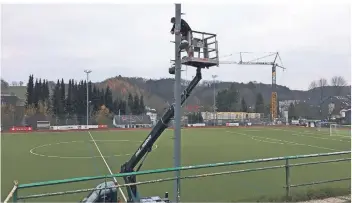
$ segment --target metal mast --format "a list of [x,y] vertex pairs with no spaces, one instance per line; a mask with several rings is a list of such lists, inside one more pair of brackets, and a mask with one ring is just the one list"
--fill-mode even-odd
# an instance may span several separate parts
[[[181,54],[179,50],[180,49],[181,39],[180,31],[181,27],[181,4],[175,4],[175,85],[174,94],[175,102],[174,125],[174,167],[181,167],[181,114],[180,116],[181,108]],[[175,176],[178,178],[175,180],[174,191],[174,202],[180,202],[180,171],[175,171]]]
[[216,93],[215,82],[215,78],[219,77],[216,75],[212,75],[213,81],[213,111],[214,121],[213,125],[215,126],[216,116]]
[[87,95],[86,100],[86,123],[88,129],[89,121],[89,93],[88,86],[89,78],[89,74],[93,71],[89,70],[84,70],[85,74],[86,72],[87,78],[86,91]]

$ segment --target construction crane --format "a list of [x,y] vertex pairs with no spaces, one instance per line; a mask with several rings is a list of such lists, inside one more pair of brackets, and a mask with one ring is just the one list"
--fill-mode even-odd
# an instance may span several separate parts
[[[276,71],[277,67],[281,68],[284,70],[280,56],[278,52],[270,52],[269,54],[262,57],[253,59],[254,60],[246,61],[241,60],[243,59],[242,54],[247,53],[254,53],[252,52],[239,52],[240,58],[239,62],[231,61],[222,61],[218,63],[223,64],[228,64],[249,65],[270,65],[272,68],[271,74],[272,76],[272,85],[271,104],[271,108],[270,113],[271,111],[271,118],[273,122],[278,116],[277,107],[277,100],[276,79]],[[274,55],[274,60],[270,62],[266,61],[263,62],[258,60],[264,59],[269,57],[273,57]],[[277,64],[277,60],[280,60],[281,65]]]

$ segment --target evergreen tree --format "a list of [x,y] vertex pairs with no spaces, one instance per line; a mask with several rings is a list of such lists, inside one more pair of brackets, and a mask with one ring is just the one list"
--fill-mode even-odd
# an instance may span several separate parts
[[42,102],[46,101],[45,96],[45,87],[46,83],[45,85],[45,79],[41,80],[41,78],[39,82],[40,86],[40,99]]
[[127,105],[128,109],[126,109],[126,113],[129,114],[133,114],[134,110],[133,109],[134,102],[133,97],[131,93],[128,94]]
[[60,114],[63,116],[65,116],[67,112],[66,109],[66,99],[65,86],[63,78],[62,79],[60,85]]
[[81,123],[82,120],[83,115],[84,117],[84,96],[83,81],[80,81],[77,85],[77,92],[76,109],[76,113]]
[[44,99],[47,103],[48,105],[48,102],[50,99],[49,85],[48,80],[44,80],[43,87],[43,95]]
[[78,112],[81,125],[82,124],[86,123],[86,94],[86,81],[81,80],[78,91],[79,91],[79,98],[78,103],[79,105],[77,111],[78,109]]
[[229,88],[218,92],[216,98],[216,105],[219,112],[225,112],[236,111],[236,106],[238,102],[239,94],[238,90],[234,87],[236,86],[232,84]]
[[71,118],[73,113],[72,110],[72,80],[70,79],[68,84],[68,88],[66,100],[66,107],[65,105],[66,112],[68,116],[69,117]]
[[76,103],[75,105],[77,95],[76,86],[76,80],[75,82],[72,78],[71,83],[71,91],[72,95],[71,93],[70,111],[72,115],[75,115],[76,113]]
[[107,86],[105,91],[104,98],[104,103],[107,108],[111,111],[113,111],[113,101],[112,92],[110,88],[108,87],[110,86]]
[[71,105],[72,109],[72,114],[77,116],[78,117],[80,116],[79,111],[79,105],[80,107],[79,101],[80,97],[79,92],[79,83],[78,85],[77,81],[71,81],[73,82],[72,87],[72,101]]
[[99,104],[98,102],[99,106],[99,111],[100,109],[100,107],[105,104],[105,94],[104,89],[100,89],[102,90],[99,90]]
[[44,95],[43,92],[44,94],[43,89],[43,84],[41,79],[40,77],[38,84],[38,102],[40,102],[44,101]]
[[36,109],[38,108],[38,105],[40,97],[40,88],[39,84],[38,79],[36,79],[34,89],[33,99],[33,103]]
[[144,98],[142,94],[140,98],[140,99],[139,103],[140,101],[139,106],[139,110],[140,114],[144,114],[145,112]]
[[140,104],[138,95],[136,94],[134,97],[132,110],[132,114],[137,115],[141,114],[140,113]]
[[46,80],[44,88],[45,102],[49,109],[50,109],[51,103],[50,97],[49,82],[50,81]]
[[92,101],[93,111],[94,113],[98,111],[99,109],[99,90],[95,87],[97,86],[93,86],[92,93],[92,98],[91,96]]
[[116,116],[118,114],[119,102],[119,101],[115,99],[113,102],[113,107],[111,112],[113,112]]
[[256,97],[255,109],[256,113],[264,113],[265,111],[264,99],[261,93],[258,93]]
[[200,112],[193,112],[191,113],[190,113],[187,115],[188,121],[189,124],[202,123],[204,122],[203,118]]
[[126,115],[127,113],[126,106],[127,108],[127,102],[123,100],[120,100],[119,103],[119,108],[118,109],[120,110],[120,114],[122,115]]
[[58,79],[53,92],[51,101],[52,105],[52,111],[53,115],[58,116],[60,115],[60,83]]
[[241,111],[244,112],[248,112],[248,108],[245,100],[244,97],[242,97],[241,102]]
[[88,95],[87,94],[87,81],[85,80],[83,81],[82,82],[82,94],[81,92],[82,96],[82,102],[84,105],[84,115],[86,115],[87,98]]
[[89,100],[91,103],[90,104],[92,107],[93,103],[92,104],[93,97],[93,91],[92,93],[93,90],[92,85],[93,87],[92,82],[89,81],[88,84]]
[[33,75],[30,75],[29,78],[27,85],[26,101],[26,107],[28,107],[28,106],[33,104],[34,92],[34,86],[33,79]]

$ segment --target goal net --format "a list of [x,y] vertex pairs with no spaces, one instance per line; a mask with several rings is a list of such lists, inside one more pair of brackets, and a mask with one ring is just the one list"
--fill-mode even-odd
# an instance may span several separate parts
[[351,137],[351,130],[349,126],[344,126],[337,124],[330,124],[330,136],[348,137]]

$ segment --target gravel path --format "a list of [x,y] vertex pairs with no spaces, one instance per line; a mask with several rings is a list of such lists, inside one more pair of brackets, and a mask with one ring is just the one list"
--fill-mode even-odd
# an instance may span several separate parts
[[313,200],[301,202],[302,203],[344,203],[351,202],[351,195],[347,196],[334,197],[318,200]]

